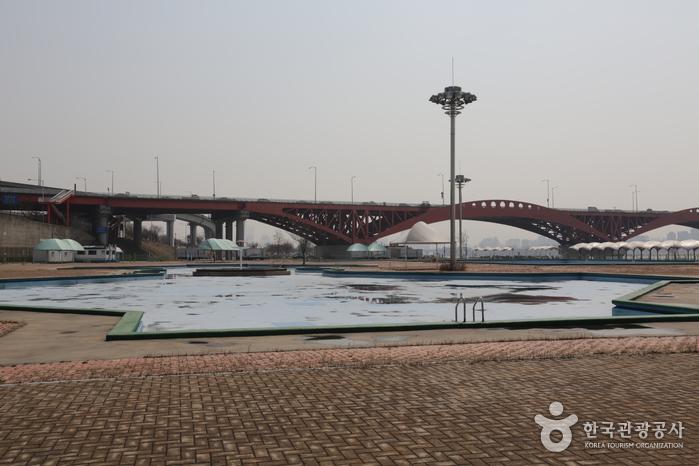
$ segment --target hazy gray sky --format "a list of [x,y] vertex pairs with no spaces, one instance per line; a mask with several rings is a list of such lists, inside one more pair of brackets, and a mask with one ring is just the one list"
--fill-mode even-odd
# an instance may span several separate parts
[[465,199],[510,199],[547,205],[545,178],[554,190],[555,208],[632,208],[632,185],[638,185],[640,209],[676,210],[697,206],[696,160],[699,147],[696,112],[699,107],[699,2],[670,0],[536,1],[151,1],[0,1],[0,118],[1,180],[24,182],[36,176],[39,156],[46,186],[82,188],[84,176],[90,191],[107,192],[113,169],[115,192],[156,193],[156,155],[164,195],[212,195],[215,170],[216,196],[281,199],[314,199],[314,170],[317,166],[319,200],[349,201],[354,175],[354,200],[441,204],[442,174],[449,178],[449,118],[428,98],[452,83],[452,56],[455,63],[455,84],[479,97],[457,119],[457,166],[471,180],[464,192]]

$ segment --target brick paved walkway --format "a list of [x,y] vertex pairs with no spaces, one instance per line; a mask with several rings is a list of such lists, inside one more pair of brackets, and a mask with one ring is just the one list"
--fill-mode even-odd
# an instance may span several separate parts
[[[502,464],[696,464],[699,457],[699,428],[698,353],[664,354],[655,351],[696,351],[697,337],[551,341],[306,351],[241,355],[216,355],[2,367],[4,380],[67,380],[59,382],[0,385],[0,464]],[[546,450],[540,441],[541,427],[533,421],[537,414],[559,419],[575,414],[579,421],[572,427],[573,441],[565,451],[557,453]],[[652,430],[644,441],[636,431],[623,440],[617,430],[612,438],[598,430],[596,439],[587,439],[583,427],[586,422],[634,423],[665,423],[665,436],[657,440]],[[608,352],[623,354],[534,359],[558,354],[567,345],[569,355]],[[549,414],[549,403],[560,401],[566,410],[558,417]],[[683,423],[682,437],[668,429]],[[74,378],[103,376],[123,378],[80,380]],[[185,372],[189,375],[146,375]]]

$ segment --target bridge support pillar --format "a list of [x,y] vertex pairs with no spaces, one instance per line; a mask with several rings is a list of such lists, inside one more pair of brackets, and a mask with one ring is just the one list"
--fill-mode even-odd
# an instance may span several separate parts
[[236,244],[240,246],[244,246],[245,236],[245,220],[249,218],[249,211],[245,210],[240,210],[236,218]]
[[189,226],[189,246],[194,247],[196,247],[197,229],[197,224],[190,221]]
[[168,220],[166,222],[167,244],[174,248],[175,245],[175,231],[174,227],[175,221],[173,220]]
[[223,238],[223,222],[219,221],[215,221],[215,230],[214,237],[217,238]]
[[[244,245],[245,237],[245,219],[239,218],[236,222],[236,244],[239,245]],[[242,241],[243,243],[240,242]]]
[[225,225],[225,239],[233,241],[233,220],[226,220]]
[[107,246],[109,241],[108,229],[109,219],[111,213],[111,209],[106,206],[100,206],[97,215],[95,222],[95,228],[98,241],[101,245]]
[[137,248],[142,248],[142,219],[133,219],[133,242]]

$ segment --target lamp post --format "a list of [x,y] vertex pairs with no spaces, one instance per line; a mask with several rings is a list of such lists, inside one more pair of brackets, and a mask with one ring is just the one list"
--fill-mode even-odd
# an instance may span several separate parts
[[39,157],[32,157],[33,159],[37,159],[38,161],[38,176],[37,180],[38,182],[38,186],[42,186],[41,169],[41,158]]
[[632,211],[637,212],[638,210],[638,192],[637,185],[633,184],[628,187],[633,187],[635,188],[633,192],[632,193]]
[[443,205],[445,204],[444,193],[444,174],[438,174],[438,176],[441,176],[442,180],[442,187],[441,196]]
[[159,160],[158,156],[155,156],[156,164],[156,182],[157,198],[160,198],[160,190],[159,171]]
[[551,188],[551,208],[555,208],[554,195],[554,190],[558,188],[559,187],[555,187]]
[[76,177],[76,179],[82,179],[84,182],[84,192],[87,192],[86,185],[86,178],[84,177]]
[[352,176],[351,179],[351,204],[354,204],[353,187],[353,181],[356,176]]
[[310,169],[314,169],[314,202],[317,202],[317,168],[316,166],[312,166],[308,168]]
[[450,200],[450,267],[452,271],[456,268],[455,213],[455,153],[455,122],[456,116],[460,114],[464,106],[477,100],[476,96],[470,93],[463,92],[459,86],[450,86],[445,88],[444,92],[431,96],[430,101],[441,106],[450,119]]
[[216,191],[215,176],[215,169],[212,174],[213,186],[213,196],[215,199],[216,195]]
[[542,182],[546,182],[547,184],[547,207],[550,207],[549,200],[550,192],[549,185],[550,187],[549,180],[545,179],[547,180],[542,180]]
[[[45,196],[44,184],[42,180],[38,180],[39,184],[42,188],[41,193],[42,191],[41,197],[42,201]],[[33,179],[32,179],[28,179],[28,181],[37,181]]]
[[114,195],[114,171],[112,170],[108,170],[106,171],[111,173],[111,194]]
[[463,185],[472,179],[466,178],[462,175],[456,175],[456,182],[458,186],[459,192],[459,258],[462,259],[463,257],[463,243],[462,222],[463,212],[462,193],[462,189]]

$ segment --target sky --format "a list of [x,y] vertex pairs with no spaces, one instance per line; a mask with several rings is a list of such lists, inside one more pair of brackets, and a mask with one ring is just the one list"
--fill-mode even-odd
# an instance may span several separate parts
[[[463,190],[464,200],[506,199],[567,208],[631,209],[636,190],[639,209],[678,210],[697,206],[696,162],[699,145],[696,111],[699,106],[699,2],[691,0],[369,1],[338,2],[316,1],[96,1],[0,0],[0,143],[2,180],[36,183],[40,158],[44,185],[101,192],[113,191],[155,195],[159,178],[162,195],[200,195],[221,197],[327,201],[440,203],[444,177],[448,200],[449,158],[449,117],[428,99],[453,83],[478,96],[456,119],[456,170],[472,180]],[[467,222],[471,241],[494,236],[533,238],[531,234],[485,223]]]

